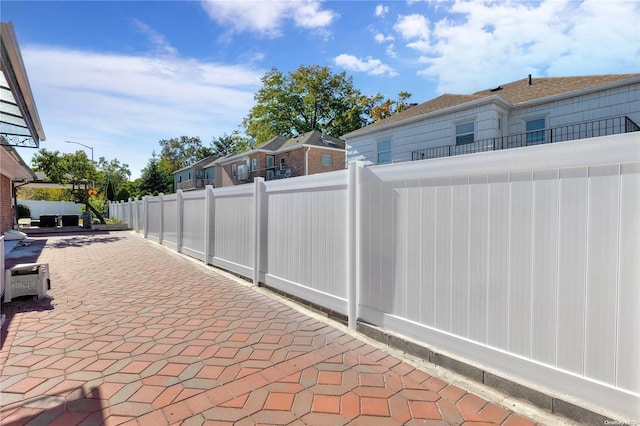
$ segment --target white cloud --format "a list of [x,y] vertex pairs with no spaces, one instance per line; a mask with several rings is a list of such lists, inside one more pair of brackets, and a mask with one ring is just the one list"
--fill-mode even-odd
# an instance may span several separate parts
[[165,55],[172,56],[177,54],[177,50],[165,39],[165,37],[158,33],[154,30],[148,25],[140,20],[134,19],[134,24],[142,33],[146,35],[154,47],[154,53],[158,55]]
[[24,46],[22,52],[47,138],[42,148],[67,152],[77,149],[61,142],[65,140],[79,141],[94,147],[96,159],[102,156],[129,164],[135,178],[146,164],[153,151],[159,151],[158,140],[184,135],[200,136],[206,146],[212,138],[235,130],[254,104],[253,95],[260,86],[262,73],[242,66],[204,62],[189,58],[136,56],[92,52],[45,46]]
[[368,58],[365,60],[360,59],[352,55],[346,54],[340,54],[333,60],[337,65],[351,71],[358,72],[365,72],[371,75],[387,75],[391,77],[397,75],[397,73],[394,69],[387,65],[382,63],[379,59]]
[[408,47],[413,48],[419,51],[427,52],[430,46],[429,41],[430,32],[429,27],[429,22],[425,16],[418,14],[411,14],[413,15],[400,16],[394,27],[404,40],[414,40],[407,44]]
[[389,57],[393,58],[397,57],[397,53],[396,53],[394,44],[389,44],[386,49],[386,53]]
[[389,11],[389,7],[381,4],[380,4],[376,6],[375,11],[375,16],[382,17],[386,15]]
[[322,2],[315,0],[264,1],[224,0],[204,0],[200,3],[209,16],[209,17],[220,24],[230,26],[234,32],[256,32],[265,36],[278,37],[282,35],[282,28],[289,19],[295,26],[308,29],[320,29],[328,27],[337,18],[337,14],[331,10],[325,10],[321,8]]
[[546,0],[539,3],[476,1],[457,1],[447,5],[447,16],[432,24],[422,15],[401,16],[394,29],[408,42],[406,46],[416,50],[425,66],[418,74],[435,79],[438,83],[437,92],[467,93],[523,78],[530,73],[536,76],[560,76],[634,72],[640,69],[640,32],[636,29],[640,18],[640,3],[622,0],[613,1],[587,0],[580,2],[569,0]]
[[377,33],[374,37],[375,41],[378,43],[382,43],[389,42],[394,40],[394,37],[390,35],[385,36],[385,35],[381,33]]

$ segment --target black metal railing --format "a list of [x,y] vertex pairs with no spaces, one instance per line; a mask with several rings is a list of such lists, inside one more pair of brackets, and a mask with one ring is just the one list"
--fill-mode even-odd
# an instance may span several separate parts
[[206,185],[214,185],[214,179],[205,179],[197,178],[199,179],[194,179],[183,181],[177,183],[177,189],[185,190],[194,189],[202,189],[206,187]]
[[481,140],[466,144],[458,145],[449,145],[412,151],[412,161],[418,160],[451,156],[504,149],[567,141],[640,131],[640,126],[625,116],[621,116],[558,127],[501,137]]

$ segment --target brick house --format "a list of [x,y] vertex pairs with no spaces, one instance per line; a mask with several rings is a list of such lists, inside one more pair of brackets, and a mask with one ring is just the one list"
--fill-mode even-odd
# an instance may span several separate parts
[[319,131],[311,131],[289,139],[278,136],[250,150],[230,155],[216,160],[216,164],[219,169],[216,173],[216,186],[229,186],[253,182],[254,177],[262,177],[266,180],[271,180],[308,175],[344,169],[345,165],[345,159],[344,142],[339,139],[324,135]]
[[0,23],[1,40],[0,77],[0,88],[3,104],[0,110],[0,234],[12,228],[17,223],[15,191],[16,187],[22,184],[36,179],[35,175],[16,151],[15,147],[38,148],[40,140],[44,141],[45,137],[28,80],[13,25],[9,23]]

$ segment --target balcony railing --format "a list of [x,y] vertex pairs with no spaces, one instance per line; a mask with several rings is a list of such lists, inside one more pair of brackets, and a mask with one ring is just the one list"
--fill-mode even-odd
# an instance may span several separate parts
[[449,145],[412,151],[412,161],[418,160],[443,157],[512,148],[582,139],[603,136],[640,131],[640,126],[625,116],[621,116],[558,127],[508,136],[475,141],[471,143],[459,145]]
[[204,189],[208,185],[214,185],[214,180],[210,179],[192,179],[184,181],[177,183],[177,189],[183,190],[200,189]]

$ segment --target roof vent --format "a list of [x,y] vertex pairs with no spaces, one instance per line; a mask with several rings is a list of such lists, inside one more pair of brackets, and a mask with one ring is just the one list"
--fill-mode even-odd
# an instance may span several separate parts
[[503,87],[501,86],[499,86],[495,88],[488,90],[491,92],[495,92],[503,89]]
[[528,85],[532,85],[532,76],[530,73],[528,76]]

